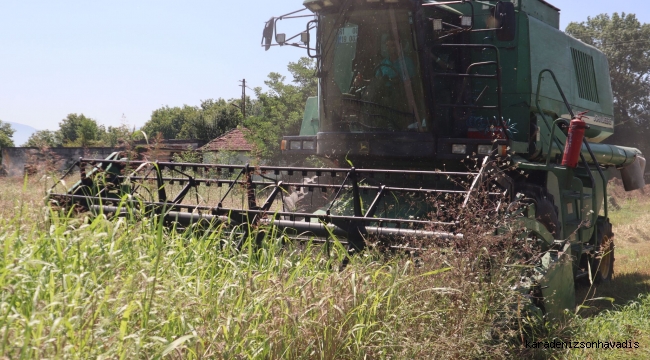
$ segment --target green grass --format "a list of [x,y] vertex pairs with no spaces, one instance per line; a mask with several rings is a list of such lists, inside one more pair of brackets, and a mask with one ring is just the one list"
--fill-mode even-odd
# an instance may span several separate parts
[[610,209],[610,219],[614,227],[616,249],[615,276],[611,282],[595,287],[590,295],[581,294],[589,298],[597,298],[606,297],[615,299],[614,305],[605,300],[585,303],[592,307],[582,313],[583,317],[576,317],[573,321],[570,338],[576,341],[631,341],[640,343],[638,348],[621,350],[585,349],[566,351],[561,357],[580,359],[584,358],[595,359],[637,359],[650,358],[650,229],[647,225],[650,220],[650,201],[645,193],[637,191],[630,193],[624,193],[619,188],[617,202],[619,209]]
[[638,222],[639,215],[650,212],[650,202],[635,198],[628,199],[625,199],[618,202],[620,209],[613,209],[610,205],[610,221],[618,226],[630,225]]
[[[339,269],[346,252],[341,246],[334,246],[328,254],[322,246],[281,243],[282,236],[264,242],[263,247],[246,246],[239,252],[221,227],[202,232],[166,230],[153,218],[141,221],[115,220],[53,213],[43,205],[44,184],[33,180],[26,183],[0,180],[0,355],[11,359],[54,358],[179,358],[291,359],[432,358],[598,358],[602,356],[638,358],[647,355],[646,344],[650,344],[649,297],[638,298],[638,305],[619,307],[585,318],[570,316],[567,321],[537,325],[522,312],[522,298],[511,288],[519,273],[502,269],[479,241],[468,252],[459,254],[423,253],[415,260],[407,254],[387,254],[370,251],[354,258],[344,270]],[[626,295],[616,301],[623,305],[647,285],[643,270],[650,258],[637,221],[619,225],[615,222],[617,237],[617,277],[609,287],[597,287],[595,296],[605,296],[607,292]],[[592,351],[534,350],[523,348],[521,339],[590,341],[634,337],[642,346],[633,353]],[[611,215],[627,219],[646,205],[630,202]],[[484,267],[486,259],[496,264],[487,280]],[[640,239],[637,243],[627,241],[635,236]]]
[[624,306],[617,307],[613,310],[607,310],[593,317],[579,320],[575,330],[573,340],[586,342],[595,341],[629,342],[634,348],[629,349],[576,349],[569,351],[565,354],[568,358],[580,359],[585,358],[610,359],[645,359],[650,358],[650,295],[646,294],[641,296],[636,300]]
[[354,258],[344,270],[339,269],[346,252],[339,243],[328,254],[323,246],[302,246],[269,239],[260,248],[248,244],[239,252],[219,226],[203,232],[166,230],[154,219],[139,220],[94,218],[55,213],[43,205],[40,183],[17,184],[3,179],[0,189],[0,322],[0,353],[9,358],[250,358],[325,359],[467,357],[505,358],[519,351],[518,339],[523,335],[528,319],[519,317],[521,299],[510,287],[516,277],[513,272],[495,270],[486,282],[479,260],[482,250],[478,247],[476,255],[448,256],[436,253],[421,254],[417,266],[407,254],[391,255],[369,251]]

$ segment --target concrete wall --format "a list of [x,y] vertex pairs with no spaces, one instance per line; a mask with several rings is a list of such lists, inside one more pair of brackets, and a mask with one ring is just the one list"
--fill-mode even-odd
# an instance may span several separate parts
[[251,162],[251,156],[250,152],[246,151],[203,151],[203,164],[215,164],[238,165],[243,165]]
[[22,177],[27,173],[34,174],[52,171],[65,171],[77,160],[81,157],[102,159],[108,156],[116,150],[113,148],[78,148],[64,147],[48,148],[45,152],[38,148],[18,147],[10,147],[8,148],[2,148],[2,164],[0,167],[0,175],[11,177]]

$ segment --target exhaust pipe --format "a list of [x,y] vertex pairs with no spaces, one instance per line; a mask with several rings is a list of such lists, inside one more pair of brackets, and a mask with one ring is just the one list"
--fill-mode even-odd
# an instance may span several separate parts
[[642,155],[637,155],[633,163],[627,166],[620,169],[625,191],[631,191],[641,189],[645,186],[645,181],[644,177],[646,164],[646,160]]

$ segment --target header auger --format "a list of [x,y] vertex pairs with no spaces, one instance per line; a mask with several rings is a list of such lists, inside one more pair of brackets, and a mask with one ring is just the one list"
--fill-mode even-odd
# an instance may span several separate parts
[[[123,160],[118,153],[105,160],[79,160],[83,179],[66,193],[50,195],[62,205],[75,203],[94,212],[126,214],[131,206],[164,216],[168,222],[188,226],[202,222],[227,224],[242,240],[260,223],[299,238],[346,238],[351,251],[361,251],[371,236],[390,239],[392,245],[411,247],[425,239],[458,238],[458,217],[441,210],[440,199],[460,209],[457,214],[471,214],[473,203],[469,200],[478,188],[488,189],[497,212],[518,201],[529,205],[517,220],[530,236],[541,240],[543,256],[531,285],[531,293],[541,294],[546,312],[557,314],[573,306],[574,280],[609,281],[613,273],[613,240],[607,205],[607,182],[619,169],[627,191],[643,188],[645,160],[637,149],[601,143],[614,132],[613,97],[607,60],[602,52],[559,31],[559,9],[542,0],[491,1],[351,0],[304,0],[305,9],[268,20],[263,33],[262,47],[301,46],[317,62],[318,96],[308,99],[300,134],[287,134],[279,145],[289,167],[160,163]],[[283,20],[307,19],[306,31],[291,37],[276,31]],[[299,165],[310,155],[332,163],[331,168],[307,168]],[[467,158],[482,164],[476,171],[467,171]],[[339,167],[349,161],[355,168]],[[566,151],[569,162],[561,164]]]

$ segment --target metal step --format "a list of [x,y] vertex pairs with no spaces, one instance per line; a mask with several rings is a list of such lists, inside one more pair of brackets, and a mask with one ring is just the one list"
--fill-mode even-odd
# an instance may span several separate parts
[[592,195],[588,193],[582,193],[582,194],[578,191],[563,191],[562,193],[563,197],[567,198],[578,199],[582,200],[591,199]]

